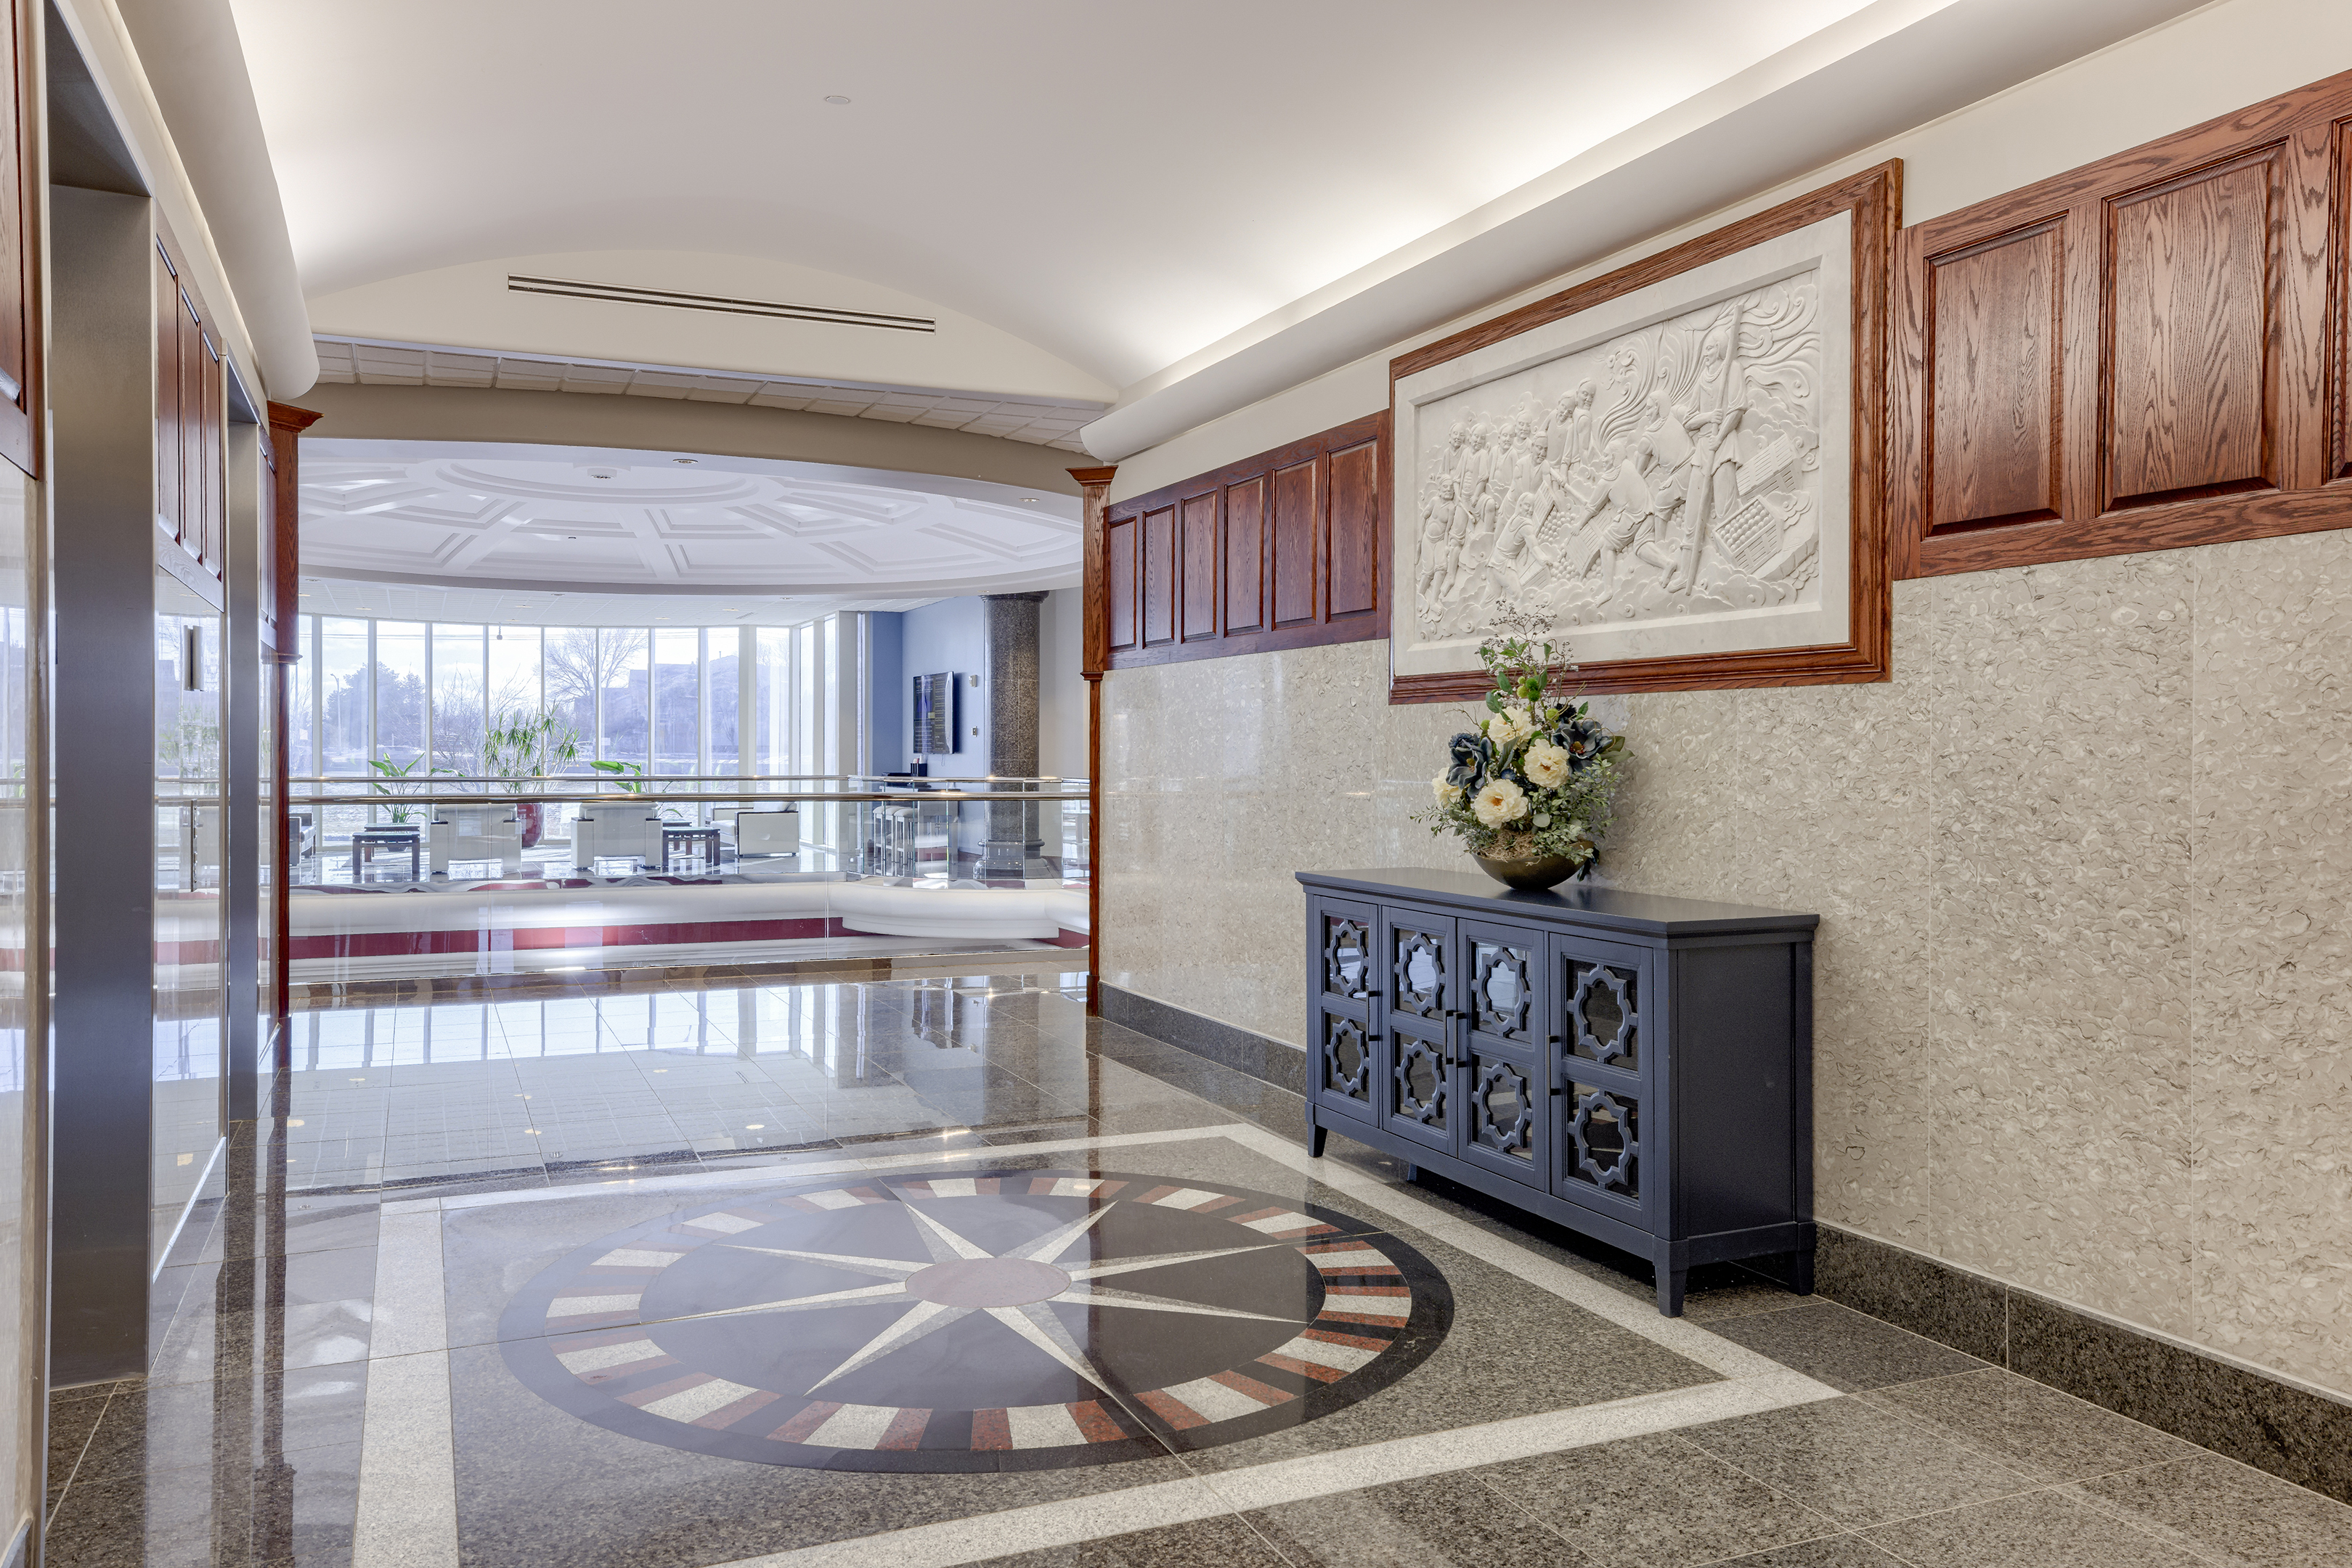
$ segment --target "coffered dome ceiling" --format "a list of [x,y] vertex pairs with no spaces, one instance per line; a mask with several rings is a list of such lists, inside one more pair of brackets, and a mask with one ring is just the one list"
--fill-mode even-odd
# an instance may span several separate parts
[[779,461],[566,448],[352,441],[305,442],[301,472],[301,561],[305,575],[475,589],[631,591],[657,594],[939,596],[1067,587],[1077,582],[1081,545],[1076,498],[987,484]]

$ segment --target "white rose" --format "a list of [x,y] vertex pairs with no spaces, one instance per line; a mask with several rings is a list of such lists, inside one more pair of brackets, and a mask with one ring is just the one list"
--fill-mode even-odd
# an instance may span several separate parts
[[1486,827],[1499,828],[1522,817],[1527,810],[1526,797],[1517,784],[1508,779],[1498,779],[1490,782],[1478,791],[1472,803],[1473,812]]
[[1538,741],[1528,747],[1523,763],[1524,770],[1532,782],[1540,788],[1556,789],[1565,784],[1570,776],[1570,760],[1566,749],[1549,741]]
[[1487,734],[1498,746],[1507,747],[1536,732],[1534,719],[1526,705],[1514,703],[1507,705],[1488,722]]
[[1444,775],[1433,777],[1431,782],[1435,799],[1441,806],[1450,806],[1457,800],[1463,793],[1461,787],[1452,784]]

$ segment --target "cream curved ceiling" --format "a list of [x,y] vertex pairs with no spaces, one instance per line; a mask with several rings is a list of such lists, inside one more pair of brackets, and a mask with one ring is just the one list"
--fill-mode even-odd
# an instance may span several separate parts
[[[751,259],[852,279],[1003,332],[1110,387],[1122,387],[1511,190],[1621,131],[1863,9],[1865,0],[1483,0],[1445,7],[1417,0],[1191,0],[1180,5],[1031,0],[1011,6],[940,0],[846,5],[835,0],[233,0],[307,295],[316,301],[400,278],[507,257],[624,250]],[[703,360],[572,342],[553,350],[688,365]],[[397,335],[446,344],[466,338],[420,330]]]
[[751,598],[826,597],[875,601],[1068,587],[1079,579],[1079,523],[1075,497],[940,478],[911,488],[902,476],[802,463],[588,449],[367,441],[305,440],[300,485],[301,568],[307,577],[541,597],[556,592],[719,599],[724,609]]

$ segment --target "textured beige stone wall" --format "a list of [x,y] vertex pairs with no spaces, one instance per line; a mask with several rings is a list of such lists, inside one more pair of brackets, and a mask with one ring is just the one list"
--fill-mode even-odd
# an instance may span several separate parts
[[[1603,862],[1616,884],[1817,911],[1817,1200],[1821,1217],[2352,1396],[2352,534],[2333,533],[1898,584],[1894,681],[1878,685],[1600,699],[1633,750],[1624,809]],[[1116,672],[1104,682],[1103,972],[1116,984],[1286,1040],[1302,1038],[1300,869],[1466,862],[1413,822],[1461,708],[1388,706],[1384,642]]]

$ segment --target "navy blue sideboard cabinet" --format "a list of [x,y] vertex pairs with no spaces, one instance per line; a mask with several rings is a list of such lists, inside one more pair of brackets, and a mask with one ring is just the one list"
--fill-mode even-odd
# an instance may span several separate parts
[[1818,915],[1601,888],[1519,894],[1476,874],[1393,869],[1297,873],[1307,893],[1307,1104],[1311,1152],[1319,1157],[1331,1130],[1654,1262],[1660,1312],[1679,1316],[1687,1270],[1696,1263],[1744,1260],[1804,1294],[1812,1281],[1811,944]]

